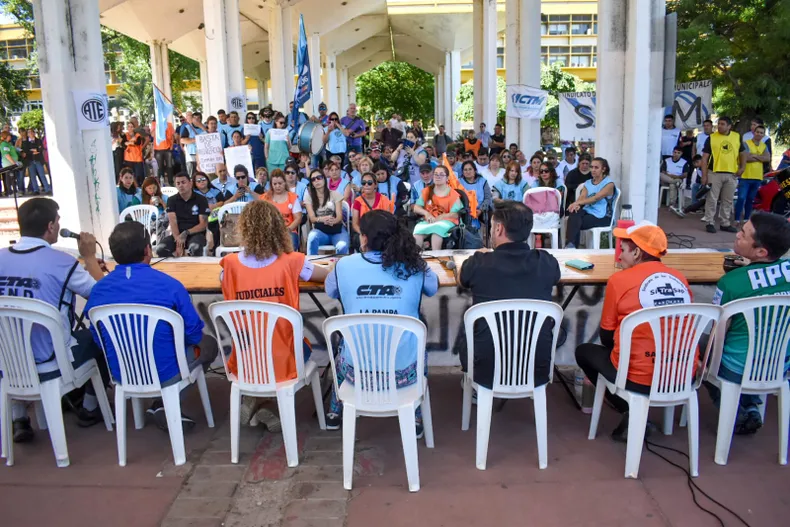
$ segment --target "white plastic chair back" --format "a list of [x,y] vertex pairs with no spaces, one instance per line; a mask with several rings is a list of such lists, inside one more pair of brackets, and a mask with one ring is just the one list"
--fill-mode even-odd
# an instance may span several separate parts
[[[702,374],[694,378],[695,355],[701,337],[710,324],[716,324],[720,317],[721,308],[708,304],[678,304],[676,305],[645,308],[630,314],[623,319],[621,326],[621,345],[617,376],[615,384],[618,389],[625,389],[631,352],[632,336],[635,329],[644,324],[649,324],[653,334],[655,349],[654,369],[650,397],[651,403],[688,400],[690,393],[698,387],[702,379]],[[706,363],[712,344],[709,340],[707,348],[704,352],[702,365]]]
[[236,380],[242,390],[249,389],[260,390],[263,386],[275,391],[277,382],[275,376],[273,354],[273,339],[276,326],[281,320],[289,323],[293,331],[294,342],[293,351],[296,360],[297,378],[303,380],[305,373],[303,343],[303,320],[301,314],[289,306],[265,301],[221,301],[209,305],[209,314],[214,326],[215,334],[219,341],[220,331],[219,320],[222,320],[230,333],[237,365],[237,376],[234,380],[227,366],[227,357],[222,353],[226,373],[231,381]]
[[[420,320],[408,316],[394,315],[357,314],[331,317],[323,322],[323,331],[327,343],[332,343],[331,336],[338,331],[343,338],[345,349],[350,353],[354,371],[354,405],[359,408],[374,408],[382,411],[397,410],[399,406],[398,390],[396,382],[396,357],[399,344],[407,332],[414,334],[417,340],[416,370],[418,379],[422,379],[425,369],[425,350],[427,329]],[[415,382],[417,398],[424,396],[424,382]],[[333,368],[335,367],[333,354],[329,353]],[[335,389],[338,394],[339,387],[335,376]]]
[[0,300],[0,369],[3,373],[3,381],[11,394],[22,396],[32,396],[40,393],[40,384],[31,342],[31,333],[34,325],[39,325],[49,332],[54,348],[55,358],[61,373],[61,381],[67,384],[74,381],[74,373],[65,344],[65,337],[58,310],[53,306],[40,300],[20,297],[2,296]]
[[[151,394],[161,392],[161,383],[154,357],[154,333],[159,324],[170,324],[174,337],[175,353],[182,379],[190,379],[184,344],[184,325],[182,317],[174,311],[158,306],[135,304],[111,304],[90,309],[89,317],[97,330],[104,329],[108,335],[116,355],[121,377],[121,384],[126,392],[133,394]],[[102,346],[106,356],[107,352],[104,332],[102,334]]]
[[159,213],[158,208],[152,205],[136,205],[125,208],[119,215],[119,222],[125,222],[128,215],[132,220],[142,224],[151,235],[154,235],[156,230],[156,224],[154,220],[158,217]]
[[734,316],[744,316],[748,330],[748,349],[741,386],[742,390],[773,391],[781,388],[787,377],[785,372],[790,342],[790,296],[768,295],[759,297],[737,300],[724,305],[720,324],[717,328],[714,349],[709,370],[714,375],[718,375],[728,323]]
[[236,214],[240,214],[248,202],[234,202],[222,206],[219,211],[217,216],[220,226],[225,215],[229,213]]
[[178,194],[178,189],[175,187],[166,186],[161,188],[162,194],[166,197],[168,198],[176,194]]
[[516,299],[486,302],[475,305],[466,311],[464,318],[468,355],[468,377],[474,379],[474,325],[477,320],[484,318],[491,332],[494,348],[494,375],[492,388],[494,392],[521,393],[533,391],[535,383],[534,374],[534,364],[539,335],[544,324],[549,319],[553,320],[551,356],[551,371],[553,372],[554,357],[560,326],[563,316],[562,307],[552,302],[534,300]]

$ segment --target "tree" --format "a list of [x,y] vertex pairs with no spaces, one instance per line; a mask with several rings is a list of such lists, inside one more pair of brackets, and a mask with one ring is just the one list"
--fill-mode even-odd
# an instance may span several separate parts
[[7,122],[12,113],[21,109],[24,105],[27,99],[26,93],[28,72],[24,69],[14,69],[8,62],[0,62],[0,122]]
[[118,89],[115,100],[110,101],[110,108],[125,108],[133,115],[138,117],[142,126],[150,122],[154,115],[153,90],[151,83],[141,82],[124,82]]
[[0,11],[12,18],[24,28],[30,35],[34,35],[33,12],[33,6],[30,0],[0,0]]
[[[595,91],[594,85],[583,81],[576,76],[564,71],[557,63],[547,66],[541,64],[541,88],[549,93],[547,104],[547,112],[541,123],[543,127],[548,126],[557,128],[559,124],[559,109],[556,93],[578,91]],[[463,85],[456,97],[458,104],[455,114],[455,118],[460,121],[474,121],[474,89],[472,80]],[[503,124],[506,117],[506,81],[502,78],[497,76],[497,121]]]
[[677,82],[712,79],[714,87],[713,106],[717,115],[727,115],[740,122],[739,129],[745,131],[752,117],[759,116],[771,127],[776,127],[775,135],[781,140],[790,140],[790,108],[787,103],[790,98],[790,9],[790,2],[783,0],[719,0],[715,2],[699,2],[695,0],[676,0],[667,4],[668,11],[675,11],[678,17]]
[[395,113],[402,115],[406,119],[420,119],[427,123],[434,115],[434,76],[406,62],[387,61],[357,77],[356,92],[357,102],[363,115],[369,117],[377,116],[388,117]]
[[44,131],[44,115],[42,109],[36,109],[23,113],[20,117],[17,123],[18,128],[27,130],[28,129],[34,129],[39,137]]

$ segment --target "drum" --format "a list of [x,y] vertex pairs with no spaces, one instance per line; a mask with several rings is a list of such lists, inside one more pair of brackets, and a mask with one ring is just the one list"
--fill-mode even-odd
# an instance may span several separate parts
[[318,155],[323,147],[323,129],[320,123],[309,121],[300,126],[297,136],[297,144],[301,152],[314,155]]

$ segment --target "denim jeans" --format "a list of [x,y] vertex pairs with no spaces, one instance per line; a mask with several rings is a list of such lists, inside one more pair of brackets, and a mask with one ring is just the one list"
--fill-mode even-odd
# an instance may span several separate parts
[[42,186],[46,192],[51,192],[51,185],[48,181],[45,174],[43,164],[38,161],[32,161],[28,167],[30,181],[30,185],[33,192],[38,192],[39,190],[38,182],[36,180],[36,176],[38,177],[38,181],[40,181]]
[[735,205],[734,217],[735,221],[740,221],[742,213],[744,221],[749,219],[752,211],[754,200],[762,183],[762,180],[741,178],[738,180],[737,197]]
[[[741,394],[739,405],[739,414],[750,411],[756,411],[762,403],[761,396],[752,394]],[[721,364],[719,369],[718,376],[727,381],[740,385],[742,381],[743,375],[734,372]],[[720,404],[720,392],[719,388],[710,383],[704,382],[717,410]]]
[[307,243],[307,255],[317,255],[320,245],[334,245],[337,254],[347,254],[349,245],[349,236],[348,232],[344,227],[340,233],[331,235],[323,232],[313,227],[308,236]]

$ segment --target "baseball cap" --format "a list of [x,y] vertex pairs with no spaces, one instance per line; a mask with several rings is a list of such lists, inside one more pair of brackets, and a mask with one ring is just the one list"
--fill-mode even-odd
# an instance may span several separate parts
[[425,163],[419,166],[420,173],[421,172],[429,172],[433,171],[433,166],[429,163]]
[[657,258],[666,255],[668,242],[665,233],[661,228],[649,221],[644,220],[626,229],[622,228],[613,228],[613,235],[618,238],[630,240],[645,252]]

